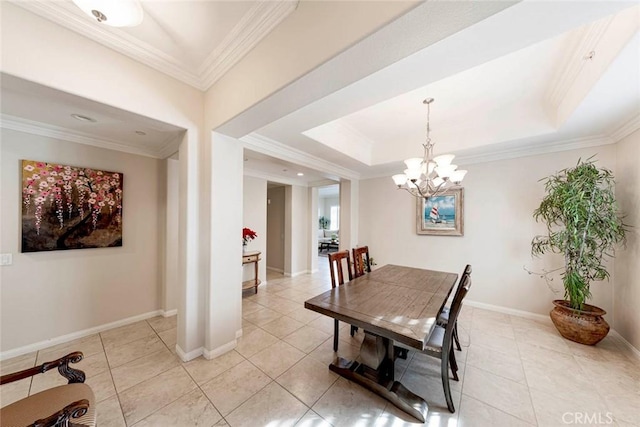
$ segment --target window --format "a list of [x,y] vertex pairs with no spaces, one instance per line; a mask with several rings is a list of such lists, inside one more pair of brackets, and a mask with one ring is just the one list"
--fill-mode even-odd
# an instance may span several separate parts
[[330,225],[331,229],[336,230],[340,229],[339,228],[339,216],[340,218],[339,211],[340,207],[338,206],[331,206],[330,211]]

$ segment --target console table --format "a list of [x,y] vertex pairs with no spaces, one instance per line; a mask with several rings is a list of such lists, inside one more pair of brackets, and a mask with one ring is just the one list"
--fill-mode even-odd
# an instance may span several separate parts
[[258,286],[261,282],[258,277],[258,262],[262,259],[260,258],[261,252],[259,251],[252,251],[248,252],[243,252],[242,265],[254,263],[254,279],[242,282],[242,289],[244,290],[254,288],[257,294]]

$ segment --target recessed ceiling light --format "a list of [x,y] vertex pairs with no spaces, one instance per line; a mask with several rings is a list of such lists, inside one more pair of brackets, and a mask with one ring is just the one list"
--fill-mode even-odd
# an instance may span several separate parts
[[138,130],[135,131],[135,132],[137,135],[144,136],[146,135],[146,132]]
[[73,0],[74,3],[86,14],[100,23],[116,27],[130,27],[138,25],[142,22],[144,15],[143,9],[138,0]]
[[299,173],[298,171],[297,176],[304,176],[304,173],[300,172]]
[[85,122],[97,122],[97,120],[91,117],[86,116],[78,114],[71,114],[71,118],[72,117],[77,120]]

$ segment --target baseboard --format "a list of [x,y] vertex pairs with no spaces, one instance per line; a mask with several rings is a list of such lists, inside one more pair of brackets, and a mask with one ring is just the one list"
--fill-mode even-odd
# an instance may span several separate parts
[[543,315],[535,313],[494,305],[474,301],[470,300],[465,300],[464,304],[474,307],[502,313],[517,316],[547,323],[552,323],[548,315]]
[[163,317],[171,317],[175,315],[177,315],[178,310],[177,309],[173,309],[171,310],[163,311],[163,314],[162,312]]
[[236,348],[237,344],[237,340],[235,338],[234,340],[212,350],[208,350],[204,349],[203,354],[204,358],[210,360],[222,355]]
[[88,336],[107,330],[123,326],[160,315],[164,313],[162,310],[157,310],[149,312],[90,328],[35,343],[9,350],[0,353],[0,360],[4,360],[56,345],[71,341]]
[[302,271],[301,271],[293,273],[284,273],[283,272],[284,276],[291,277],[296,277],[301,275],[310,274],[310,270],[304,270]]
[[266,269],[272,271],[279,273],[284,273],[284,271],[283,269],[267,266]]
[[237,329],[235,336],[236,334],[236,340],[242,337],[243,335],[243,329],[239,329],[238,331]]
[[204,351],[203,347],[200,347],[196,349],[189,352],[185,352],[180,348],[178,344],[177,343],[175,348],[178,356],[183,362],[187,362],[196,358],[202,355]]
[[640,350],[637,349],[620,334],[615,330],[611,328],[610,332],[613,336],[622,342],[634,355],[639,361],[640,359]]

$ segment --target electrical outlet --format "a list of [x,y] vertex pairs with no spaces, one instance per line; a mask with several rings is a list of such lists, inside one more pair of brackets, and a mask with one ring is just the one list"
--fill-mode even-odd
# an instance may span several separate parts
[[12,254],[10,253],[3,253],[5,254],[0,254],[0,266],[7,266],[12,265]]

